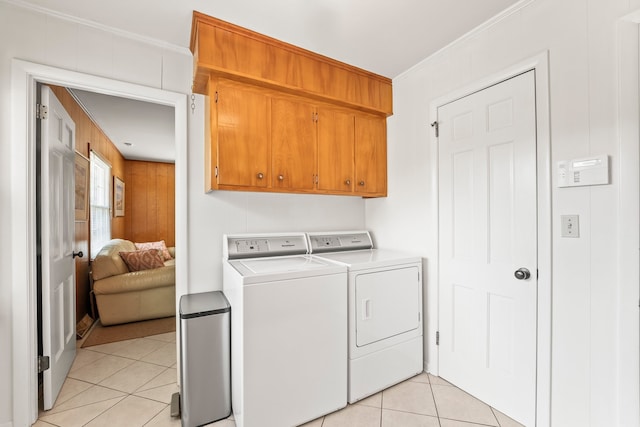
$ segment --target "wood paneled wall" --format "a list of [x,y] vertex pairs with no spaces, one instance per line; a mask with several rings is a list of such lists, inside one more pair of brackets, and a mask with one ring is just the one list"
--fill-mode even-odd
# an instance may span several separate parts
[[143,242],[164,240],[167,246],[175,246],[175,164],[140,161],[126,161],[125,163],[125,218],[127,234],[125,238],[134,242]]
[[[102,131],[90,118],[67,90],[65,87],[50,86],[56,96],[70,115],[76,126],[76,151],[88,158],[90,149],[96,152],[112,166],[112,174],[122,178],[125,174],[125,160],[115,146]],[[89,275],[89,255],[90,221],[75,221],[75,251],[81,250],[86,255],[82,258],[76,258],[76,318],[78,322],[85,314],[90,313],[90,305],[89,294],[90,290]],[[112,238],[126,238],[126,226],[125,217],[112,218]]]

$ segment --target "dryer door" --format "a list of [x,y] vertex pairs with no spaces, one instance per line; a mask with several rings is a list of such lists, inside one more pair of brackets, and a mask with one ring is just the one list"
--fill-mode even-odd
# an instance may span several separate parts
[[421,312],[420,274],[417,265],[375,272],[358,274],[355,277],[356,331],[356,346],[360,347],[397,335],[416,329],[420,326]]

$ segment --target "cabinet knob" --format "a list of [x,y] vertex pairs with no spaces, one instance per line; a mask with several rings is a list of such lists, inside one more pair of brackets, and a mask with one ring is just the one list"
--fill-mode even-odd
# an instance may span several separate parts
[[362,180],[361,182],[360,180],[358,184],[361,186],[364,186],[365,185],[365,181]]
[[264,174],[260,172],[260,173],[257,174],[257,178],[260,180],[262,180],[264,178]]
[[279,181],[283,181],[284,180],[284,176],[282,175],[278,175],[278,179]]
[[345,185],[351,185],[351,183],[350,179],[348,179],[344,181]]

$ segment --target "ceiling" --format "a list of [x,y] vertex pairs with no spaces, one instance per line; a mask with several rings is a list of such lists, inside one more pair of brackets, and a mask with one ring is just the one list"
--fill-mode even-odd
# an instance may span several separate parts
[[[387,77],[393,78],[520,0],[399,0],[394,2],[386,0],[180,0],[109,0],[25,0],[24,3],[105,26],[136,34],[186,51],[189,47],[192,13],[195,10],[335,59]],[[122,132],[116,142],[135,140]],[[111,128],[103,128],[110,137]],[[96,110],[93,115],[99,121],[99,114]]]
[[175,162],[175,129],[174,108],[161,105],[124,98],[73,89],[72,92],[92,118],[109,138],[124,157],[130,160],[140,160],[171,163]]

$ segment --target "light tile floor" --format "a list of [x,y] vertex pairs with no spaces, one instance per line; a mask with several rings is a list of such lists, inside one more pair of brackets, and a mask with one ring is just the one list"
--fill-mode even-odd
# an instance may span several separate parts
[[[54,407],[49,411],[42,411],[35,427],[117,426],[180,427],[180,420],[170,416],[170,401],[172,394],[178,391],[175,346],[175,332],[80,349]],[[506,427],[522,427],[520,424],[438,377],[423,373],[357,403],[308,423],[303,427],[473,427],[483,426]],[[232,417],[209,425],[215,427],[236,427]]]

